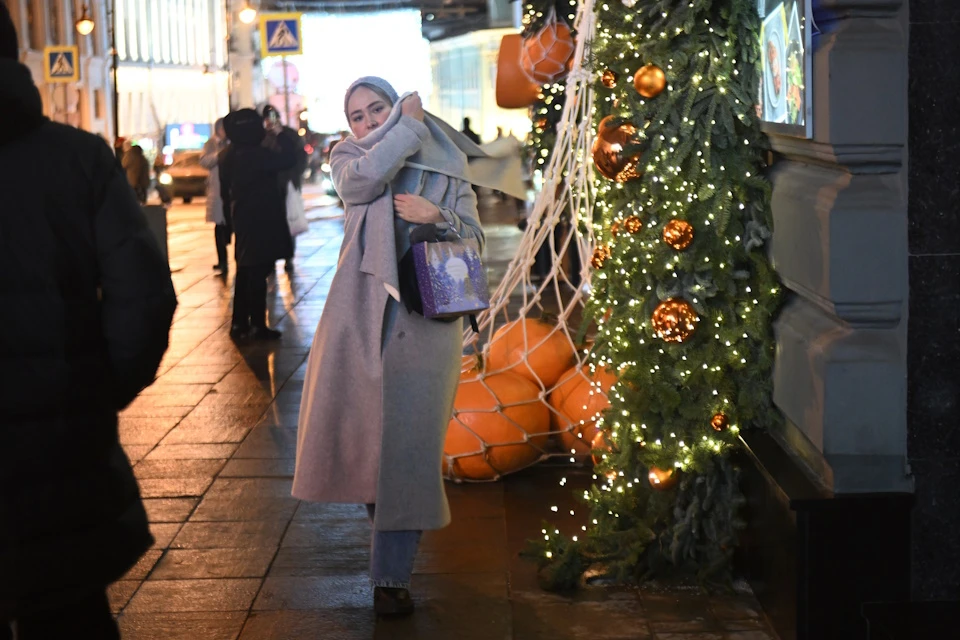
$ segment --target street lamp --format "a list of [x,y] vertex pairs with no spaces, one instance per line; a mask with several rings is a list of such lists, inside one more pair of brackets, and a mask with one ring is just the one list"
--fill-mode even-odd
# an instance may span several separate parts
[[76,31],[81,35],[87,36],[94,30],[95,24],[88,14],[88,8],[85,4],[82,9],[82,14],[75,24]]
[[257,16],[257,12],[255,8],[251,7],[247,2],[244,2],[244,6],[239,12],[238,16],[241,22],[245,24],[249,24],[253,23]]

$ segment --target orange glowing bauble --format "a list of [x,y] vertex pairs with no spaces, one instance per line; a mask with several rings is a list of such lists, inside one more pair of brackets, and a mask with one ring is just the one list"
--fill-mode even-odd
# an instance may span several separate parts
[[575,49],[575,43],[570,29],[565,23],[553,21],[546,24],[539,32],[524,40],[520,55],[520,65],[530,80],[540,84],[555,82],[566,75]]
[[635,234],[640,231],[642,227],[642,223],[641,219],[637,216],[631,215],[624,220],[624,228],[631,234]]
[[692,243],[694,236],[694,230],[692,225],[686,221],[674,219],[668,222],[664,227],[662,234],[664,242],[677,251],[683,251]]
[[560,384],[550,393],[548,401],[553,410],[551,417],[551,424],[553,429],[558,432],[565,452],[575,455],[583,455],[589,453],[591,445],[597,431],[596,423],[600,414],[610,406],[606,395],[616,382],[617,378],[613,373],[604,368],[599,368],[592,374],[588,365],[572,368],[562,375]]
[[597,135],[593,145],[592,152],[595,167],[604,177],[621,183],[641,177],[642,173],[637,168],[637,163],[642,155],[642,150],[637,150],[628,156],[624,152],[625,147],[639,144],[638,130],[636,126],[628,122],[616,125],[614,116],[607,116],[601,120],[597,127]]
[[638,70],[634,77],[634,88],[641,96],[648,99],[653,98],[660,94],[666,88],[666,78],[663,70],[657,66],[652,64],[648,64]]
[[[595,434],[591,443],[591,449],[597,451],[604,453],[609,453],[614,451],[612,443],[607,432],[599,429]],[[601,456],[594,453],[592,456],[592,460],[595,465],[599,464],[602,460]]]
[[615,236],[619,234],[621,226],[619,221],[615,221],[611,224],[610,231],[611,235]]
[[727,416],[722,413],[717,413],[712,417],[711,421],[711,425],[714,430],[718,432],[725,431],[728,427],[728,420]]
[[688,339],[693,333],[699,320],[695,310],[689,302],[680,298],[672,298],[660,303],[653,313],[652,323],[657,336],[668,342],[682,342]]
[[609,69],[605,69],[602,73],[601,78],[601,83],[607,88],[615,88],[618,81],[619,77],[617,73]]
[[606,246],[600,246],[595,248],[591,260],[591,265],[596,269],[602,268],[605,262],[611,255],[611,250]]
[[677,470],[672,468],[666,470],[655,467],[651,467],[649,471],[648,478],[650,484],[654,489],[663,491],[671,488],[677,484],[679,474]]

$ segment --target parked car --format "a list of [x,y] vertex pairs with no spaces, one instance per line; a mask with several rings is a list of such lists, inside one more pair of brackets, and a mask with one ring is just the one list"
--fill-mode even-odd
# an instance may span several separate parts
[[183,151],[175,154],[171,165],[160,170],[157,176],[157,189],[162,202],[168,203],[177,197],[182,198],[184,203],[190,203],[195,196],[204,196],[206,192],[206,183],[210,172],[199,163],[203,151]]

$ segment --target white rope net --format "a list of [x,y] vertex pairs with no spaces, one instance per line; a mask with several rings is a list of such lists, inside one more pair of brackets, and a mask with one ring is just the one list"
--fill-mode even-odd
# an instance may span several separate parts
[[[543,176],[543,187],[535,202],[517,252],[492,297],[490,308],[479,317],[480,335],[467,328],[464,337],[465,360],[445,447],[444,474],[455,481],[491,481],[555,455],[583,463],[589,459],[598,415],[607,406],[605,394],[615,380],[608,372],[594,371],[587,363],[590,342],[577,343],[585,302],[589,295],[591,271],[590,258],[594,249],[592,163],[588,155],[592,144],[593,74],[583,65],[596,27],[595,0],[581,1],[573,27],[578,33],[572,68],[566,79],[566,99],[557,129],[557,143]],[[538,257],[550,264],[548,273],[537,279],[530,273]]]

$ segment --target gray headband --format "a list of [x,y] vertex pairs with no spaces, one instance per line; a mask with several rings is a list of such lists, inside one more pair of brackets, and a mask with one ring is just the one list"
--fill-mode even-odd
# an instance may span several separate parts
[[345,94],[344,103],[344,111],[347,116],[347,107],[350,96],[360,85],[369,85],[375,87],[384,93],[390,100],[392,104],[396,104],[400,97],[390,83],[380,77],[372,76],[364,76],[353,82],[348,88]]

